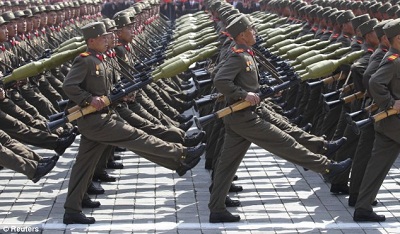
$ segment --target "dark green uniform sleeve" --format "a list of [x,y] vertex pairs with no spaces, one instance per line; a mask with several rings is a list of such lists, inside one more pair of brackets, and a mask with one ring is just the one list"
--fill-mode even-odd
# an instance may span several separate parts
[[243,58],[241,54],[232,53],[224,64],[219,69],[216,75],[214,80],[214,84],[218,91],[225,95],[228,100],[242,100],[247,96],[247,92],[235,83],[236,78],[245,67],[245,63]]
[[370,92],[375,101],[380,108],[385,110],[391,108],[394,104],[395,101],[391,94],[391,92],[389,89],[390,84],[393,79],[400,79],[395,77],[396,73],[398,73],[399,67],[399,62],[391,62],[385,61],[376,72],[372,76],[369,82],[369,86]]
[[86,61],[90,60],[86,57],[77,56],[75,59],[70,70],[65,79],[63,83],[63,89],[70,100],[81,106],[86,106],[90,104],[92,98],[92,94],[83,89],[81,85],[89,72],[89,66]]

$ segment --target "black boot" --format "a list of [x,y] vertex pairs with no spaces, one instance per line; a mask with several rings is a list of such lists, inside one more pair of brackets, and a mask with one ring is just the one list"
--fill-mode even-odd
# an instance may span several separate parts
[[194,134],[188,137],[186,137],[185,136],[183,145],[187,147],[192,147],[197,145],[202,142],[206,134],[205,131],[201,131],[199,132]]
[[92,217],[86,217],[82,212],[80,213],[65,213],[63,219],[63,223],[66,224],[91,224],[95,223],[95,219]]
[[189,148],[187,153],[184,158],[184,159],[181,164],[181,165],[176,171],[180,177],[181,176],[182,176],[187,173],[186,172],[194,167],[199,163],[201,155],[204,153],[205,149],[205,144],[203,144],[197,145],[199,146]]
[[330,182],[333,181],[334,178],[342,173],[343,173],[351,168],[352,160],[349,158],[345,160],[340,162],[332,162],[328,167],[328,169],[326,169],[326,173],[322,175],[324,177],[326,181]]

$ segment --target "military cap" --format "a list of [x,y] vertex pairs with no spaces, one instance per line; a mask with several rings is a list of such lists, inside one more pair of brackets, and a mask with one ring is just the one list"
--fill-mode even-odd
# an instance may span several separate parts
[[9,7],[13,6],[12,5],[10,1],[4,1],[4,6]]
[[329,16],[328,15],[330,21],[333,23],[337,23],[337,19],[339,16],[340,15],[344,12],[342,10],[338,11],[340,10],[332,12]]
[[346,10],[348,11],[344,11],[343,13],[338,16],[337,21],[339,24],[343,24],[351,21],[355,16],[351,10]]
[[358,29],[363,37],[368,33],[373,31],[375,26],[379,23],[378,22],[377,19],[373,18],[375,19],[371,19],[361,24],[358,28]]
[[356,29],[362,24],[367,21],[371,19],[370,18],[369,14],[364,14],[353,18],[351,21],[353,28]]
[[81,28],[83,35],[84,39],[87,40],[91,38],[95,38],[99,37],[103,35],[109,34],[106,30],[106,28],[103,22],[92,22],[82,27]]
[[389,39],[394,37],[400,34],[400,19],[397,19],[393,20],[384,25],[383,30],[385,34],[388,38]]
[[33,17],[32,11],[30,9],[27,9],[23,10],[23,11],[26,16],[26,17],[31,18],[29,17]]
[[382,5],[377,9],[378,12],[383,13],[387,13],[387,11],[393,6],[389,3],[386,3]]
[[80,5],[84,5],[88,3],[84,0],[78,0],[79,4]]
[[41,6],[38,6],[40,13],[46,12],[46,7],[43,5],[39,5]]
[[126,26],[134,24],[135,23],[131,21],[129,15],[127,13],[124,13],[116,15],[113,19],[115,22],[117,28],[120,29]]
[[237,13],[239,14],[234,14],[229,16],[229,17],[226,18],[226,25],[228,25],[235,19],[239,17],[240,17],[241,13]]
[[18,5],[21,6],[27,6],[28,4],[28,2],[26,1],[18,1]]
[[10,22],[5,20],[4,19],[1,15],[0,18],[0,26],[4,24],[6,24]]
[[298,14],[303,15],[304,15],[306,10],[308,6],[303,6],[298,9]]
[[316,13],[316,17],[320,19],[324,18],[323,17],[323,14],[331,9],[330,7],[328,8],[323,8],[319,9]]
[[21,10],[19,10],[14,12],[13,13],[15,17],[16,18],[24,18],[28,16]]
[[45,11],[48,12],[55,11],[55,9],[54,5],[46,5],[45,7]]
[[380,38],[384,35],[385,35],[383,28],[385,25],[391,21],[393,20],[385,20],[378,23],[378,24],[373,27],[375,28],[373,28],[376,33],[377,37]]
[[317,17],[317,12],[321,9],[323,8],[319,6],[318,6],[316,7],[311,10],[310,10],[308,14],[311,16],[309,17]]
[[220,6],[221,8],[222,2],[220,1],[216,1],[214,2],[210,5],[210,9],[211,11],[215,11],[219,9]]
[[54,6],[54,10],[56,11],[60,11],[63,9],[59,6],[61,5],[52,5]]
[[71,7],[75,8],[79,8],[80,6],[80,5],[78,1],[76,1],[72,2],[72,4],[73,6]]
[[228,17],[233,14],[237,14],[240,13],[239,10],[235,9],[229,9],[231,10],[227,10],[223,12],[221,12],[223,13],[219,15],[219,18],[222,20],[226,20],[227,18]]
[[396,10],[397,12],[400,8],[399,5],[395,4],[397,5],[394,5],[390,8],[388,9],[387,14],[390,16],[395,16]]
[[1,14],[3,15],[1,15],[4,19],[4,20],[9,22],[16,19],[16,18],[13,13],[14,12],[8,11],[5,12]]
[[377,13],[378,12],[378,8],[382,6],[382,3],[378,2],[380,3],[376,3],[370,6],[369,9],[372,13]]
[[106,28],[107,33],[108,32],[115,31],[117,28],[114,20],[112,20],[108,18],[105,18],[101,20],[104,24]]
[[226,28],[227,32],[234,38],[238,36],[239,34],[243,32],[247,29],[252,26],[252,23],[246,15],[242,14],[241,15],[233,20]]
[[340,1],[339,5],[337,6],[341,9],[347,9],[347,2],[345,1]]
[[135,10],[136,13],[138,14],[142,12],[142,8],[141,4],[137,3],[133,4],[133,6]]
[[322,14],[322,16],[327,22],[330,18],[328,17],[333,13],[337,11],[339,11],[335,8],[333,9],[331,9],[327,11]]
[[307,5],[305,2],[301,2],[301,3],[296,5],[294,8],[295,11],[299,11],[299,9]]
[[31,7],[30,10],[32,14],[32,15],[39,14],[41,13],[41,9],[40,11],[39,7],[35,6],[33,7]]

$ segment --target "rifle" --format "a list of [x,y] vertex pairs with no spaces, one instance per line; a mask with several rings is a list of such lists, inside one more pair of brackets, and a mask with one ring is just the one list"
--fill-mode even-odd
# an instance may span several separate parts
[[[196,125],[199,129],[201,129],[205,126],[210,123],[214,120],[218,119],[233,113],[244,109],[251,106],[250,102],[246,101],[247,100],[243,100],[235,103],[216,112],[199,118],[195,117],[194,118]],[[278,85],[272,87],[262,88],[258,94],[261,100],[272,96],[279,92],[299,83],[300,81],[297,76],[292,76],[292,80],[286,81]]]

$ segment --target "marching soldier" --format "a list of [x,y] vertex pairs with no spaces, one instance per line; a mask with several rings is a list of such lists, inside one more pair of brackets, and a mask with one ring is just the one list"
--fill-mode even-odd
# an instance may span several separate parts
[[291,137],[273,125],[260,118],[256,112],[254,106],[260,103],[260,99],[257,94],[259,88],[258,79],[258,71],[255,60],[253,57],[253,52],[250,47],[255,44],[255,35],[251,24],[246,16],[242,15],[231,22],[227,30],[235,41],[237,45],[232,49],[234,51],[217,73],[214,83],[217,89],[226,97],[228,104],[232,104],[240,100],[245,100],[251,103],[252,107],[247,108],[243,110],[224,117],[225,128],[226,128],[225,140],[222,153],[218,161],[214,175],[213,187],[209,203],[210,215],[209,221],[213,223],[220,222],[238,222],[241,216],[233,215],[226,210],[225,199],[234,176],[249,146],[253,142],[275,154],[311,170],[325,174],[326,178],[330,180],[350,167],[351,160],[347,160],[340,163],[333,163],[324,156],[312,153],[298,143]]
[[52,158],[45,158],[40,156],[32,150],[27,147],[19,142],[13,139],[8,135],[0,129],[0,166],[2,166],[23,174],[25,175],[35,183],[37,183],[40,179],[51,171],[54,167],[59,157],[54,155]]
[[64,82],[63,87],[70,100],[82,107],[91,105],[98,111],[77,120],[78,127],[82,135],[78,154],[72,170],[68,190],[68,195],[64,206],[65,212],[63,221],[65,224],[80,223],[90,224],[95,222],[94,217],[86,217],[82,212],[83,201],[91,207],[98,207],[101,203],[91,201],[86,192],[97,163],[103,152],[111,146],[123,147],[133,151],[149,160],[172,170],[176,170],[179,175],[183,175],[189,170],[197,165],[204,150],[204,145],[188,148],[178,144],[165,142],[130,126],[117,116],[113,110],[106,106],[101,96],[108,96],[111,90],[112,80],[111,82],[108,66],[104,62],[103,53],[107,51],[108,39],[104,24],[100,22],[95,22],[82,27],[83,35],[88,47],[87,52],[83,53],[75,59],[73,65]]
[[[373,147],[373,143],[375,138],[375,131],[373,125],[369,125],[361,129],[356,151],[354,155],[350,181],[349,194],[350,194],[348,202],[349,206],[355,206],[360,188],[365,172],[369,160],[370,160]],[[382,21],[374,27],[376,34],[380,41],[380,45],[370,57],[368,66],[365,71],[363,75],[363,85],[368,92],[369,88],[369,81],[371,77],[376,71],[383,58],[388,51],[390,44],[387,37],[384,33],[383,28],[389,21]],[[373,114],[376,112],[371,112],[369,114]]]
[[[397,115],[393,115],[380,121],[375,124],[375,139],[371,157],[369,161],[361,184],[359,193],[355,207],[354,217],[354,221],[364,221],[381,222],[386,220],[384,215],[379,215],[374,212],[371,204],[373,203],[384,180],[389,170],[400,153],[400,144],[399,140],[400,124],[399,119]],[[391,108],[400,111],[400,94],[399,85],[400,71],[399,72],[400,62],[399,58],[400,50],[400,18],[390,22],[383,27],[383,29],[390,42],[390,48],[384,57],[379,68],[372,76],[369,82],[369,91],[378,106],[380,111],[384,111]]]

